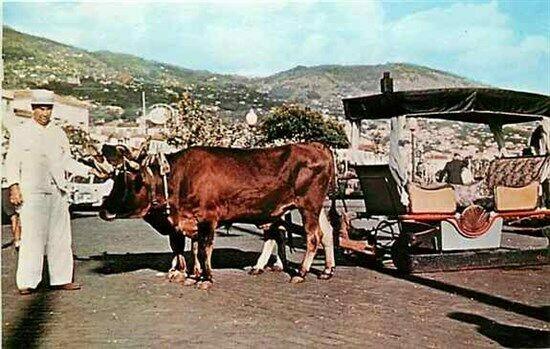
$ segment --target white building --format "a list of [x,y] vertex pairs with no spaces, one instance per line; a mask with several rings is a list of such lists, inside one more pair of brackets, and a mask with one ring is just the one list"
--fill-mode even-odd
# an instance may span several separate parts
[[[88,131],[89,127],[89,109],[90,105],[86,102],[82,102],[75,98],[55,95],[55,102],[52,115],[53,121],[60,124],[68,124]],[[32,114],[31,111],[31,90],[17,90],[13,91],[5,91],[5,95],[2,96],[3,104],[13,95],[13,100],[11,100],[9,109],[14,112],[15,116],[19,118],[30,118]]]
[[[8,131],[20,123],[21,121],[16,118],[12,107],[14,98],[13,93],[9,91],[3,90],[2,93],[2,128]],[[21,120],[22,122],[24,119]]]

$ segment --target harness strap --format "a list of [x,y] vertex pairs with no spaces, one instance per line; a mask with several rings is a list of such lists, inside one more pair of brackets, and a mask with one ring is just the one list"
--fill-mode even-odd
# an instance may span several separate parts
[[170,204],[168,198],[168,189],[167,178],[166,174],[164,174],[162,175],[163,179],[164,192],[166,205],[165,211],[166,215],[170,215],[171,211],[170,210]]
[[163,151],[155,154],[150,155],[145,159],[144,164],[147,168],[148,171],[152,174],[150,166],[156,162],[159,166],[160,170],[159,171],[162,177],[163,191],[165,202],[165,214],[170,216],[171,210],[169,199],[168,186],[167,179],[167,175],[170,171],[170,165]]

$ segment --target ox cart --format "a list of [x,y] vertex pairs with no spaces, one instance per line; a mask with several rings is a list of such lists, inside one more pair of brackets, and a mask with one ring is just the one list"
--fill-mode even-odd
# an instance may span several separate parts
[[[541,199],[542,186],[548,186],[548,173],[550,169],[550,144],[546,143],[542,152],[547,155],[513,157],[499,156],[490,163],[483,179],[468,186],[443,185],[426,187],[415,181],[407,171],[403,160],[402,135],[410,118],[450,120],[454,122],[484,124],[490,126],[502,155],[505,149],[502,126],[507,124],[540,121],[545,133],[549,135],[550,98],[546,96],[506,90],[482,88],[465,88],[392,92],[391,84],[382,94],[343,99],[346,119],[359,125],[362,120],[391,119],[391,127],[389,160],[387,164],[351,166],[355,173],[355,180],[359,182],[360,191],[359,196],[338,194],[332,197],[333,202],[342,200],[344,211],[349,211],[349,200],[360,198],[365,208],[353,213],[343,212],[349,218],[346,226],[340,233],[340,247],[348,251],[376,256],[379,261],[390,255],[396,269],[405,272],[425,272],[545,264],[549,262],[548,234],[550,227],[550,211]],[[525,243],[526,236],[536,240],[536,244]],[[389,73],[381,82],[383,87],[388,85]],[[372,222],[366,226],[357,223],[365,220]],[[512,245],[505,243],[510,240],[520,241]]]

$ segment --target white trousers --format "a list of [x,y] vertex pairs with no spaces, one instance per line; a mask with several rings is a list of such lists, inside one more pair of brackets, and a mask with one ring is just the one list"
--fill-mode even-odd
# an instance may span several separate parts
[[67,199],[56,189],[52,194],[39,193],[34,194],[30,193],[22,197],[24,201],[20,211],[22,232],[16,277],[16,282],[19,289],[30,287],[36,289],[42,278],[44,255],[48,255],[48,266],[51,286],[71,283],[73,276],[73,257],[71,245],[71,235],[70,218]]

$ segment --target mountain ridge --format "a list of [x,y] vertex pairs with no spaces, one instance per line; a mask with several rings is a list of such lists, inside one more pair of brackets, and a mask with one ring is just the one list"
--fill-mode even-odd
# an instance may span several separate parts
[[106,117],[103,106],[116,105],[125,109],[124,117],[131,120],[139,114],[141,99],[141,91],[145,91],[149,104],[174,102],[183,91],[190,92],[203,103],[218,107],[222,115],[233,118],[240,117],[251,107],[263,112],[274,106],[287,102],[300,103],[336,116],[342,116],[341,97],[379,93],[379,81],[384,71],[390,71],[394,80],[395,90],[434,88],[484,86],[482,84],[448,72],[410,63],[390,63],[371,65],[341,65],[329,64],[308,67],[301,65],[263,77],[249,77],[211,72],[207,70],[195,70],[143,58],[125,53],[117,53],[105,50],[91,51],[57,42],[49,39],[23,33],[4,25],[3,48],[5,72],[4,77],[4,87],[10,89],[39,88],[49,88],[62,95],[72,95],[80,99],[91,101],[94,106],[92,113],[93,118]]

